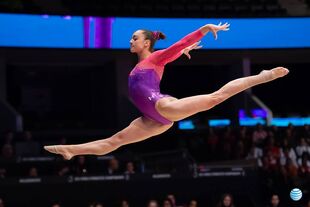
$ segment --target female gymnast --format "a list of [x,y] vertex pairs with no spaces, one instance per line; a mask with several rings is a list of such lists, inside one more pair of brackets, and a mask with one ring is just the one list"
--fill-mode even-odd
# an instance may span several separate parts
[[77,145],[56,145],[43,147],[49,152],[62,155],[66,159],[70,159],[74,156],[79,155],[104,155],[124,145],[141,141],[162,133],[168,130],[173,124],[173,122],[178,121],[200,112],[208,110],[236,94],[256,85],[268,82],[284,76],[288,74],[288,69],[282,67],[278,67],[270,70],[264,70],[257,75],[240,78],[232,81],[228,83],[218,90],[210,94],[198,95],[179,99],[166,95],[160,93],[160,83],[164,70],[166,64],[173,61],[183,54],[187,55],[190,59],[189,50],[200,48],[199,43],[200,39],[205,36],[210,31],[216,40],[218,31],[228,31],[230,25],[227,23],[217,25],[211,24],[207,24],[194,31],[166,49],[160,50],[153,52],[153,48],[156,41],[160,39],[164,39],[165,35],[161,32],[153,32],[146,30],[137,30],[132,36],[130,43],[130,51],[137,54],[139,61],[130,73],[128,80],[129,96],[134,105],[138,108],[143,115],[130,123],[129,126],[108,138]]

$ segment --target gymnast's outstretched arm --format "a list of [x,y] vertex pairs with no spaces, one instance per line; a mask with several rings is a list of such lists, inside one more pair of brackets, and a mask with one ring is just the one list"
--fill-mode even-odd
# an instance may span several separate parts
[[229,24],[225,23],[224,25],[218,24],[220,25],[208,24],[207,24],[201,27],[195,31],[187,35],[180,40],[169,47],[165,49],[157,51],[151,54],[150,58],[148,59],[156,65],[158,65],[163,66],[170,62],[174,61],[177,58],[181,55],[185,48],[186,48],[200,41],[201,38],[206,35],[209,31],[213,33],[213,34],[216,40],[217,38],[217,32],[220,31],[225,31],[229,30]]

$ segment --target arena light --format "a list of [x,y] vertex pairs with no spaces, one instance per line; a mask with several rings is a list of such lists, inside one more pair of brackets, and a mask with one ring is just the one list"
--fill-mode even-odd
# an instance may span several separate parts
[[266,125],[266,120],[262,118],[251,118],[247,117],[249,118],[240,118],[239,121],[239,125],[242,126],[254,126],[258,124],[265,125]]
[[217,127],[230,126],[231,122],[229,119],[212,119],[207,122],[209,122],[209,126],[212,127]]
[[183,121],[179,121],[178,124],[178,128],[181,130],[191,130],[195,129],[195,126],[192,120],[181,120]]

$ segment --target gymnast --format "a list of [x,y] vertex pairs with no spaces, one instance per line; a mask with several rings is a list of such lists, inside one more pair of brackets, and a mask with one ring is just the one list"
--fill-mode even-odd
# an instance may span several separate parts
[[179,57],[183,54],[190,58],[189,51],[200,48],[199,42],[207,33],[211,32],[216,40],[219,31],[229,31],[229,23],[221,24],[216,25],[212,24],[206,24],[195,31],[187,35],[177,42],[166,49],[160,50],[154,52],[154,45],[158,39],[165,39],[165,35],[160,31],[138,30],[134,32],[130,41],[130,49],[131,53],[136,53],[138,57],[138,62],[129,75],[128,80],[129,98],[143,115],[131,122],[127,127],[108,138],[76,145],[60,145],[44,146],[44,149],[52,153],[59,154],[68,160],[77,155],[104,155],[111,152],[124,145],[142,141],[154,136],[161,134],[171,128],[174,122],[178,121],[200,112],[208,110],[236,94],[254,86],[271,81],[284,76],[288,74],[289,70],[282,67],[277,67],[270,70],[264,70],[256,75],[240,78],[229,82],[218,90],[212,93],[194,96],[178,99],[169,95],[160,94],[160,82],[162,78],[165,66]]

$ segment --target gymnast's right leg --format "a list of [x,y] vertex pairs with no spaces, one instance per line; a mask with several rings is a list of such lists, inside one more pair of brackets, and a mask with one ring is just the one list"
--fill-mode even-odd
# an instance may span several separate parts
[[62,145],[44,146],[44,149],[52,153],[61,154],[64,158],[68,160],[77,155],[104,155],[115,150],[120,147],[124,145],[137,142],[142,141],[153,136],[160,134],[168,130],[173,124],[164,125],[158,122],[145,117],[140,117],[131,122],[129,126],[119,132],[108,138],[82,144],[70,145]]
[[288,74],[288,69],[282,67],[278,67],[270,70],[264,70],[257,75],[250,76],[237,79],[231,81],[226,84],[221,88],[213,93],[188,97],[180,99],[170,97],[166,97],[161,99],[156,102],[156,108],[159,113],[164,117],[169,120],[174,121],[178,121],[200,112],[208,110],[217,105],[221,103],[234,95],[243,91],[251,87],[271,81],[284,76]]

